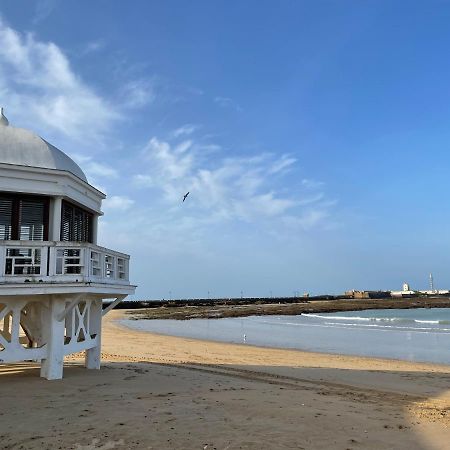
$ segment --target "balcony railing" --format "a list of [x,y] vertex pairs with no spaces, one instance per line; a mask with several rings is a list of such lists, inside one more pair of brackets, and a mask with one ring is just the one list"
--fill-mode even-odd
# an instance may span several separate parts
[[129,255],[121,253],[89,243],[42,241],[0,241],[0,283],[43,282],[85,282],[129,285]]

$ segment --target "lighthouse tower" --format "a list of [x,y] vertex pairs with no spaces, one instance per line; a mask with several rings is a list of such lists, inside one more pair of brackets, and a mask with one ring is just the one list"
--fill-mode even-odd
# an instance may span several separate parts
[[50,379],[62,378],[64,356],[76,352],[85,351],[85,364],[88,369],[100,369],[101,324],[102,317],[110,308],[103,309],[103,299],[111,299],[117,303],[135,290],[129,281],[129,255],[97,246],[97,225],[104,194],[90,185],[80,167],[64,153],[40,137],[27,130],[12,127],[0,109],[0,363],[7,363],[36,360],[41,362],[41,376]]

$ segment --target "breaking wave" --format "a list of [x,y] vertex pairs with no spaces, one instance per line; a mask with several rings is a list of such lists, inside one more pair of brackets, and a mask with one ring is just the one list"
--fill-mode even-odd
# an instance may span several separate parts
[[402,317],[371,317],[349,316],[322,315],[318,314],[303,314],[303,316],[308,317],[321,319],[328,320],[349,321],[372,322],[379,322],[414,323],[421,324],[440,325],[450,325],[450,320],[431,320],[417,319]]

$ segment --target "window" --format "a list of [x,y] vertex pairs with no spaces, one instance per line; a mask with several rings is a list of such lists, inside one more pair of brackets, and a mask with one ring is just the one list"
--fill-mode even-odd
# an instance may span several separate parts
[[48,198],[44,197],[32,196],[10,195],[0,195],[0,240],[33,240],[42,241],[48,239]]
[[62,205],[61,237],[61,241],[91,242],[93,241],[92,237],[93,215],[90,213],[68,202],[64,201]]

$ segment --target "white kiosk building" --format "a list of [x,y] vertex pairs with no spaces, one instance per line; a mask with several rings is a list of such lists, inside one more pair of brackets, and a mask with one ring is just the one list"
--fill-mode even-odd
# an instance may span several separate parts
[[[88,369],[100,369],[102,316],[117,303],[135,290],[129,281],[129,256],[97,245],[97,225],[105,195],[90,185],[80,167],[65,154],[32,132],[10,126],[1,108],[0,113],[0,363],[8,363],[35,360],[41,361],[41,376],[50,379],[62,379],[64,355],[85,350],[85,364]],[[107,309],[103,309],[103,299],[114,300]]]

